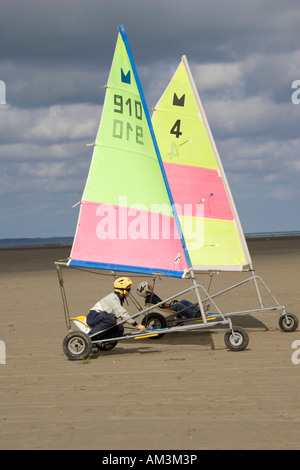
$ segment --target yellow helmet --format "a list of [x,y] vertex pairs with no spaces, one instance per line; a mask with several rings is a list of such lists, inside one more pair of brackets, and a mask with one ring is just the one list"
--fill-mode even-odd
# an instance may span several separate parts
[[120,277],[114,281],[114,290],[124,295],[126,291],[129,291],[132,283],[132,281],[130,278],[126,277]]

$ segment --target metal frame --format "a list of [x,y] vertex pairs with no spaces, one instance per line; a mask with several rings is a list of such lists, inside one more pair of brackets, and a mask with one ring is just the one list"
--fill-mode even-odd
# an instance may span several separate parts
[[[206,291],[201,285],[195,285],[194,288],[202,288],[206,296],[206,297],[201,300],[202,305],[205,305],[208,301],[212,302],[218,313],[212,313],[213,317],[221,317],[223,319],[227,317],[239,316],[251,314],[258,314],[263,312],[274,311],[281,311],[282,315],[287,315],[285,306],[280,304],[273,294],[270,289],[261,277],[256,275],[252,274],[252,276],[228,287],[216,293],[212,294],[208,294],[209,289],[211,284],[212,276],[214,272],[210,273],[211,277],[208,289]],[[217,306],[213,299],[251,281],[255,282],[254,283],[260,307],[261,308],[245,310],[227,312],[220,313],[220,310]],[[271,307],[264,307],[262,298],[257,281],[261,282],[266,291],[274,301],[275,305]],[[183,323],[190,323],[191,321],[195,321],[195,319],[186,319],[182,318]],[[166,320],[172,324],[174,320]],[[206,321],[202,320],[207,324],[207,317],[205,312]],[[159,306],[159,304],[155,304],[154,308]],[[204,307],[204,311],[208,310]],[[201,315],[203,319],[203,316],[201,311]],[[185,309],[181,310],[184,311]]]
[[[190,319],[184,319],[180,326],[176,326],[171,325],[164,328],[155,328],[153,332],[124,334],[120,337],[106,338],[93,340],[93,337],[99,336],[99,332],[90,336],[92,344],[103,344],[128,339],[138,339],[176,332],[199,330],[206,328],[212,328],[226,325],[230,328],[232,336],[235,338],[234,328],[230,317],[240,315],[254,314],[268,311],[281,310],[283,315],[285,315],[288,324],[288,315],[284,306],[279,303],[269,288],[260,276],[252,274],[252,276],[228,287],[214,294],[209,294],[207,290],[201,285],[196,282],[195,276],[193,270],[190,273],[193,284],[192,286],[167,298],[156,304],[144,309],[140,308],[138,312],[130,316],[134,319],[140,316],[145,316],[165,303],[170,301],[188,292],[195,291],[198,305],[200,309],[201,317]],[[222,313],[213,298],[218,297],[250,281],[254,282],[261,308],[241,311]],[[55,262],[61,292],[67,329],[71,332],[71,320],[64,286],[64,282],[61,267],[69,267],[68,264],[61,262]],[[260,281],[275,303],[274,307],[265,307],[264,308],[257,281]],[[207,318],[204,305],[202,305],[209,301],[217,311]],[[113,327],[101,331],[101,334],[113,328]],[[205,297],[201,299],[200,292],[201,290]],[[119,324],[125,324],[126,320],[116,323]],[[154,274],[154,280],[157,275],[161,274]],[[210,281],[208,289],[210,288],[211,280]]]
[[[223,313],[224,317],[228,316],[243,315],[253,313],[260,313],[266,311],[277,310],[281,310],[283,314],[286,314],[286,310],[284,305],[280,305],[280,304],[275,297],[269,288],[260,276],[252,275],[252,276],[237,283],[232,285],[229,287],[207,297],[203,299],[203,303],[213,298],[217,297],[230,291],[250,281],[253,281],[258,295],[258,299],[260,304],[260,309],[255,309],[233,312]],[[277,306],[271,307],[264,307],[261,295],[258,287],[257,280],[260,281],[268,293],[272,298],[276,305]]]
[[[204,287],[196,283],[195,278],[193,278],[193,286],[192,286],[165,299],[159,303],[137,312],[131,316],[132,319],[146,315],[159,306],[174,299],[179,296],[191,291],[195,290],[198,300],[200,300],[200,305],[201,319],[195,320],[195,323],[188,325],[175,326],[159,329],[155,329],[155,332],[138,333],[126,334],[120,337],[102,339],[98,339],[92,343],[104,344],[125,339],[133,339],[144,338],[167,333],[197,330],[209,327],[212,328],[218,325],[228,325],[234,337],[234,331],[231,319],[224,316],[212,298],[208,293]],[[61,266],[70,267],[64,263],[56,262],[56,266],[58,277],[63,303],[65,317],[67,329],[71,331],[71,321],[64,285],[63,276],[61,270]],[[200,296],[199,289],[201,289],[206,297],[211,301],[218,313],[213,315],[214,319],[217,317],[222,319],[218,321],[208,321],[206,316]],[[122,324],[127,323],[125,319],[117,324]],[[89,336],[92,338],[99,335],[99,333]],[[109,330],[109,328],[100,332],[103,333]],[[202,319],[203,323],[199,323]]]
[[64,287],[64,283],[63,276],[61,271],[61,267],[63,264],[59,262],[55,262],[56,267],[56,271],[58,276],[58,280],[62,297],[63,306],[66,324],[68,330],[71,330],[71,322],[70,318],[68,305],[65,291]]

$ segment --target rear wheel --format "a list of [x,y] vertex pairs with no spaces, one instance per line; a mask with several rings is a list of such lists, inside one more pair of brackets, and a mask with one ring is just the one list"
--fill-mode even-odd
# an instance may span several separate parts
[[224,340],[226,345],[230,350],[235,351],[239,351],[244,350],[247,346],[249,342],[249,338],[248,335],[245,330],[239,327],[234,327],[233,330],[229,330],[225,333]]
[[[165,317],[162,314],[158,313],[148,313],[143,319],[141,323],[148,329],[153,329],[153,330],[157,329],[166,328],[167,326],[167,321]],[[165,335],[163,334],[158,334],[157,336],[153,337],[153,338],[157,339]]]
[[282,330],[286,332],[292,332],[296,330],[298,326],[298,319],[295,315],[288,313],[286,313],[281,316],[279,320],[279,325]]
[[92,350],[92,343],[90,337],[84,333],[76,331],[70,333],[64,338],[63,343],[63,350],[66,356],[71,360],[80,360],[85,359],[91,354]]

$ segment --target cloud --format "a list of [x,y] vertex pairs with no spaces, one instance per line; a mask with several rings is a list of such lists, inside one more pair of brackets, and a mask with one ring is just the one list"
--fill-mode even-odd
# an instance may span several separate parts
[[[55,105],[48,108],[30,109],[19,109],[8,105],[1,109],[0,118],[0,138],[2,145],[19,142],[29,143],[32,147],[32,142],[41,145],[50,145],[84,139],[90,139],[95,135],[97,127],[97,121],[100,117],[101,113],[101,107],[94,105],[81,103],[83,104],[61,105]],[[22,154],[18,155],[16,153],[16,157],[24,157]],[[4,154],[1,152],[2,158]]]
[[18,61],[31,62],[41,61],[42,65],[50,61],[55,64],[94,63],[100,55],[106,61],[104,65],[108,66],[118,25],[123,23],[127,30],[134,54],[140,65],[180,54],[192,55],[191,60],[201,56],[209,61],[216,59],[236,59],[260,50],[265,54],[273,50],[284,51],[298,48],[296,39],[299,25],[299,8],[296,0],[288,0],[283,4],[282,0],[254,0],[250,2],[231,0],[225,2],[218,0],[205,1],[201,0],[188,0],[184,2],[173,0],[142,2],[134,0],[111,0],[110,2],[89,0],[29,0],[25,2],[21,0],[1,0],[0,37],[1,44],[5,44],[2,57]]
[[[1,0],[0,41],[2,48],[0,63],[0,79],[6,83],[6,105],[0,105],[0,190],[5,206],[1,236],[15,236],[26,233],[72,235],[76,218],[70,209],[81,197],[93,150],[85,145],[94,141],[100,118],[105,90],[101,88],[107,81],[120,23],[125,25],[133,55],[149,108],[154,106],[170,80],[184,53],[187,57],[227,174],[246,231],[257,231],[276,226],[278,205],[285,214],[284,228],[299,229],[299,221],[290,215],[300,204],[299,183],[299,107],[291,103],[291,83],[299,78],[300,53],[299,40],[300,9],[298,0],[254,0],[250,2],[235,0],[212,0],[208,2],[201,0],[168,0],[147,2],[116,0],[96,2],[92,0],[13,0]],[[11,214],[17,214],[17,224]]]
[[107,69],[101,69],[101,61],[99,60],[93,65],[84,68],[79,60],[77,64],[63,64],[56,66],[51,62],[42,65],[41,63],[28,63],[12,61],[1,61],[1,76],[6,83],[7,95],[7,102],[13,106],[24,108],[30,108],[51,106],[55,104],[93,103],[101,103],[104,95],[104,90],[100,88],[107,83]]
[[286,103],[281,105],[267,100],[260,96],[256,96],[242,99],[238,101],[232,100],[219,100],[210,102],[207,106],[207,113],[210,118],[219,137],[250,136],[257,138],[267,135],[271,136],[275,139],[280,140],[284,137],[290,139],[296,139],[299,135],[299,124],[298,109],[292,107],[290,103]]
[[221,94],[227,88],[233,86],[237,86],[242,78],[243,74],[242,69],[240,63],[215,63],[213,64],[207,64],[203,65],[199,64],[195,65],[193,69],[193,77],[199,88],[199,90],[208,91],[214,90]]

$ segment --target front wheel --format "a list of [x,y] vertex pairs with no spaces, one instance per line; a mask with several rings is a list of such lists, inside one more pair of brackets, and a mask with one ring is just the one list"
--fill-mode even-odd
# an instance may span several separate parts
[[296,330],[298,326],[298,319],[295,315],[288,313],[286,313],[281,316],[279,320],[279,325],[282,330],[286,332],[292,332]]
[[63,343],[63,350],[68,359],[73,360],[80,360],[88,358],[92,351],[92,345],[91,338],[87,335],[85,333],[76,331],[70,333],[64,338]]
[[235,351],[239,351],[244,350],[247,346],[249,342],[249,338],[248,335],[245,330],[239,327],[234,327],[233,330],[229,330],[225,333],[224,340],[226,345],[230,350]]
[[[150,313],[146,315],[143,319],[141,323],[148,329],[153,329],[153,330],[157,329],[166,328],[167,326],[167,321],[165,317],[162,314],[153,312],[155,313]],[[152,338],[158,339],[165,335],[163,334],[159,334],[156,336]]]

